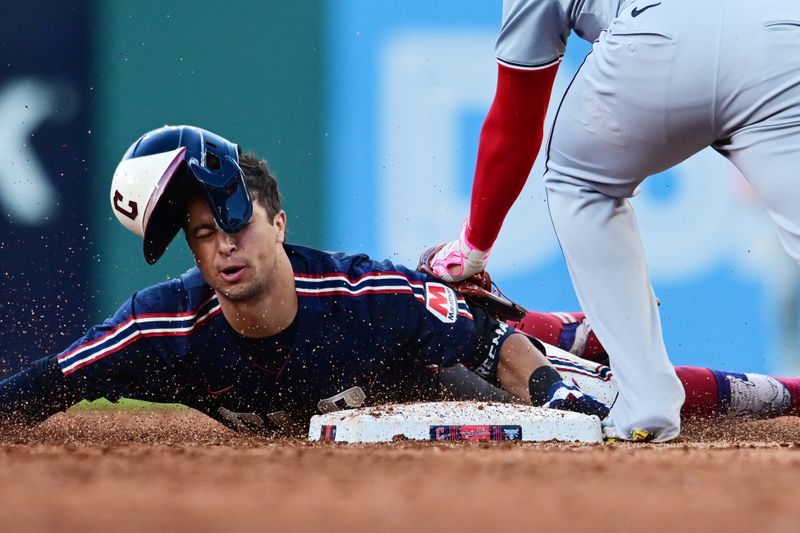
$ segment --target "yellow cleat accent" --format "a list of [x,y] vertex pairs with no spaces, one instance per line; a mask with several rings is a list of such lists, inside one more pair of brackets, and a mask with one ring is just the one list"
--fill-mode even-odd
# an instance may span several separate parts
[[650,432],[643,429],[637,429],[631,431],[630,436],[627,440],[615,435],[613,436],[605,436],[604,441],[608,443],[626,442],[636,442],[640,443],[649,442],[654,439],[654,435]]

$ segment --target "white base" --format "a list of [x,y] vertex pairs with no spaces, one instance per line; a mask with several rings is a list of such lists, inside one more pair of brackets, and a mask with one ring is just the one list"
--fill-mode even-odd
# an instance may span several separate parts
[[359,443],[387,442],[400,439],[423,440],[509,440],[536,441],[603,442],[599,417],[564,411],[514,404],[462,401],[458,402],[438,402],[380,406],[339,411],[313,416],[310,423],[309,440],[325,440],[338,442]]

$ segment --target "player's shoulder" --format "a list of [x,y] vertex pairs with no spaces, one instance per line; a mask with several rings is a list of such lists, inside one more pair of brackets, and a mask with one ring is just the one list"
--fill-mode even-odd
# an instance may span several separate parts
[[341,270],[345,270],[351,265],[363,261],[369,261],[369,257],[365,254],[348,254],[343,252],[329,251],[322,250],[300,245],[286,243],[284,247],[295,271],[300,272],[316,273],[321,271],[333,269]]
[[353,253],[325,251],[298,245],[288,244],[284,246],[297,276],[305,274],[313,276],[319,276],[343,274],[352,279],[372,273],[377,274],[385,273],[400,274],[411,279],[424,280],[427,276],[404,266],[387,260],[375,260],[363,253]]
[[217,301],[213,290],[206,282],[197,268],[193,267],[177,278],[169,279],[138,291],[133,297],[134,312],[138,315],[147,314],[179,314],[202,311],[202,308],[212,305]]

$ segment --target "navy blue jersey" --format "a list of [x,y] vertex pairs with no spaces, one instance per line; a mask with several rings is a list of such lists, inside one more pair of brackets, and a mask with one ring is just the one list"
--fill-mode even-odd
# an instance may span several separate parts
[[[299,308],[293,323],[278,335],[261,339],[246,338],[233,330],[223,315],[215,294],[195,267],[177,279],[150,287],[133,295],[110,319],[95,327],[61,354],[39,361],[39,384],[33,384],[32,370],[0,382],[0,408],[20,410],[17,391],[37,391],[32,418],[41,419],[81,399],[126,397],[161,402],[176,402],[195,408],[232,427],[270,430],[307,427],[309,417],[318,412],[320,401],[357,386],[366,394],[365,404],[426,399],[433,393],[433,367],[461,363],[482,373],[491,381],[500,344],[512,331],[504,324],[489,320],[479,309],[473,312],[460,294],[428,275],[386,262],[376,262],[363,255],[333,254],[293,245],[284,246],[293,267]],[[60,375],[52,369],[56,362]]]

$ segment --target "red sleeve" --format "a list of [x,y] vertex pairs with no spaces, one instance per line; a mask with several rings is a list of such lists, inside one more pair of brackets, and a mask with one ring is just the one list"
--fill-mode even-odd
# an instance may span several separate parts
[[520,193],[532,168],[542,142],[544,121],[558,64],[539,70],[519,70],[498,63],[498,77],[495,97],[482,128],[472,192],[472,197],[467,240],[479,249],[489,250],[496,239],[507,213]]

